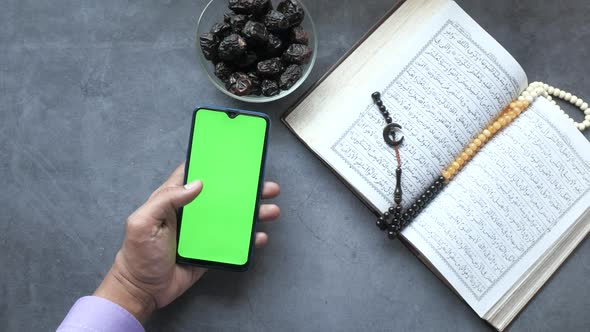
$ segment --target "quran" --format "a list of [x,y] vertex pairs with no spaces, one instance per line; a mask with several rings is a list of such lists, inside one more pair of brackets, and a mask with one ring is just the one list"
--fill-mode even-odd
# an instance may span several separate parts
[[[415,200],[454,158],[469,141],[528,86],[527,76],[515,59],[456,4],[449,0],[407,0],[392,11],[292,108],[283,117],[284,124],[307,146],[376,214],[381,214],[392,205],[395,185],[395,155],[383,140],[382,131],[385,123],[371,99],[371,93],[378,90],[392,118],[403,127],[404,142],[399,151],[404,164],[402,185],[404,206]],[[484,146],[463,169],[399,236],[422,261],[481,317],[500,331],[504,330],[590,231],[590,143],[554,105],[540,96],[530,107]],[[379,231],[372,225],[367,231]]]

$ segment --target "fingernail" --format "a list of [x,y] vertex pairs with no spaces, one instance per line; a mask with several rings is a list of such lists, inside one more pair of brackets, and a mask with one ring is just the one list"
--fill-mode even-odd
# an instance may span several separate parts
[[202,185],[202,181],[201,180],[197,180],[195,181],[187,184],[183,187],[187,190],[190,190],[198,186],[200,186]]

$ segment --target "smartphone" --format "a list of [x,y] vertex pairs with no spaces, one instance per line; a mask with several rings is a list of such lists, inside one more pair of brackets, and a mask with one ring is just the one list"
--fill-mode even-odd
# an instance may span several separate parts
[[203,190],[195,200],[184,207],[178,212],[177,262],[187,264],[238,271],[245,271],[249,266],[252,256],[259,202],[262,190],[270,120],[265,114],[240,110],[215,107],[200,107],[194,110],[185,170],[185,183],[203,180]]

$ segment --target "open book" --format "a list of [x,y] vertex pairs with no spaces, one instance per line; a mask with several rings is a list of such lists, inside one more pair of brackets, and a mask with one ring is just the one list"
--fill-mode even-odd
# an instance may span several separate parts
[[[371,92],[381,91],[383,101],[395,122],[403,126],[404,143],[400,148],[403,172],[404,207],[412,203],[470,141],[484,127],[528,85],[526,74],[513,57],[451,0],[409,0],[387,17],[295,106],[283,119],[287,126],[311,149],[373,210],[380,213],[392,205],[395,182],[395,158],[393,150],[384,143],[382,133],[385,123],[371,99]],[[424,262],[481,316],[499,330],[504,329],[587,234],[590,227],[590,144],[548,100],[539,98],[517,119],[493,138],[401,235]]]

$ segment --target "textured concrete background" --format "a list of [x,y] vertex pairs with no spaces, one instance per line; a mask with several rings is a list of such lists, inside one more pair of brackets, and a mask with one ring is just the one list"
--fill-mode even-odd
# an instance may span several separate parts
[[[193,45],[196,20],[206,1],[157,0],[50,1],[0,0],[0,331],[37,331],[54,329],[77,298],[93,291],[109,267],[122,238],[124,220],[183,159],[187,142],[190,112],[196,103],[222,104],[267,112],[274,119],[266,178],[281,182],[284,194],[277,200],[284,212],[279,224],[264,226],[271,236],[268,247],[257,252],[253,271],[242,274],[211,272],[174,304],[156,314],[146,327],[152,331],[211,330],[287,331],[308,330],[390,330],[485,331],[491,329],[398,242],[389,242],[374,226],[374,217],[279,121],[280,116],[303,90],[280,102],[263,106],[243,105],[214,90],[197,64]],[[511,52],[521,62],[532,80],[544,80],[590,100],[590,64],[587,53],[590,36],[588,1],[580,0],[555,1],[541,6],[538,1],[460,1],[460,5]],[[590,243],[584,242],[511,327],[513,331],[587,330],[590,325]],[[393,3],[386,0],[306,0],[320,31],[319,61],[306,87],[322,75]]]

